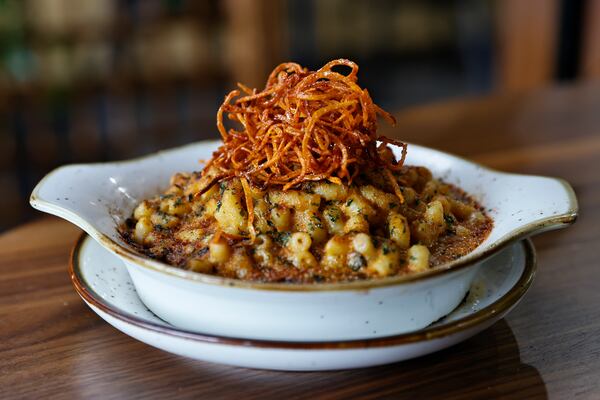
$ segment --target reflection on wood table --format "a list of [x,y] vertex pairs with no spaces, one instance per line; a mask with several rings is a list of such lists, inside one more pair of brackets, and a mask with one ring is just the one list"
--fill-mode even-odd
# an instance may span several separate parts
[[341,398],[417,397],[424,398],[597,398],[600,393],[600,291],[598,287],[600,276],[597,248],[600,235],[600,85],[557,88],[525,94],[456,101],[408,110],[398,114],[398,125],[383,132],[413,142],[449,151],[502,170],[562,177],[573,185],[580,201],[580,220],[568,229],[545,234],[535,239],[538,255],[538,275],[531,290],[519,306],[506,318],[480,334],[452,348],[418,359],[392,365],[359,370],[315,373],[296,373],[249,370],[188,360],[151,348],[115,330],[86,307],[73,290],[67,272],[69,251],[79,233],[78,229],[58,219],[46,218],[10,231],[0,237],[0,398],[124,398],[181,396],[200,398]]

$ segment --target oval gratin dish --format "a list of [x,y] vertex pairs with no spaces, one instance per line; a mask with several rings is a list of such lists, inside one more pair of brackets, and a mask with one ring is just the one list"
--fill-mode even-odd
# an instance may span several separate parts
[[208,140],[128,161],[64,166],[49,173],[34,189],[30,201],[34,208],[61,217],[80,227],[105,248],[120,258],[127,269],[142,301],[159,317],[179,328],[209,334],[270,340],[307,341],[350,340],[389,336],[421,329],[451,312],[463,299],[483,262],[509,243],[530,235],[567,226],[575,221],[579,210],[572,186],[560,179],[498,172],[458,157],[418,145],[410,145],[406,165],[424,165],[438,178],[462,188],[483,205],[494,222],[493,229],[485,241],[472,252],[461,258],[419,274],[334,284],[257,283],[192,272],[170,266],[137,253],[121,237],[118,228],[141,200],[161,192],[175,172],[199,170],[198,159],[208,159],[221,142]]

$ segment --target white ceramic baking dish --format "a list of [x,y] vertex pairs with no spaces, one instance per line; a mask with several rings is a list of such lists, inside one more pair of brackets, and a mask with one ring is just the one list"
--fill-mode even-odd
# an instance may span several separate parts
[[487,210],[495,224],[488,238],[473,252],[452,262],[416,275],[334,284],[257,283],[219,277],[187,271],[167,265],[139,254],[122,240],[117,229],[139,201],[158,193],[167,186],[170,176],[176,172],[198,170],[198,159],[208,159],[220,143],[213,141],[192,144],[130,161],[66,166],[49,173],[34,189],[30,202],[37,209],[61,217],[80,227],[107,249],[123,260],[139,295],[148,308],[161,318],[179,328],[209,334],[271,340],[310,341],[350,340],[389,336],[422,329],[452,311],[463,299],[482,261],[510,242],[539,232],[563,227],[576,221],[578,209],[575,194],[569,184],[560,179],[502,173],[436,150],[409,144],[406,164],[426,166],[434,176],[461,187],[476,198]]

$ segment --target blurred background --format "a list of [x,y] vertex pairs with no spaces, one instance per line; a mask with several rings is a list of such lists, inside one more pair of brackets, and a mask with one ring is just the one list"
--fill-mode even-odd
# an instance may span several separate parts
[[368,88],[376,102],[392,112],[406,107],[460,97],[527,90],[558,83],[600,77],[600,0],[458,0],[454,1],[394,0],[229,0],[223,1],[149,0],[0,0],[0,231],[38,215],[28,204],[28,196],[40,177],[61,164],[123,159],[190,142],[219,136],[214,124],[216,111],[226,92],[238,81],[261,88],[268,73],[279,62],[293,60],[315,70],[330,59],[344,57],[357,61],[361,68],[360,83]]

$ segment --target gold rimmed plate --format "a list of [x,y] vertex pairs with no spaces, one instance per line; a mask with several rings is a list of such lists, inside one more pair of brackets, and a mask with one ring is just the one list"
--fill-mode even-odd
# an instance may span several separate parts
[[[532,283],[535,272],[535,253],[530,240],[524,240],[508,246],[486,261],[477,274],[464,301],[449,315],[425,328],[396,335],[339,341],[326,340],[318,341],[279,341],[216,335],[176,328],[153,314],[139,297],[122,261],[86,235],[82,235],[73,250],[71,260],[71,278],[78,293],[93,311],[120,331],[145,343],[169,352],[196,359],[245,367],[284,370],[324,370],[357,368],[392,363],[428,354],[456,344],[482,331],[500,319],[514,307],[524,295]],[[365,315],[364,324],[369,325],[369,318],[376,318],[378,306],[374,305],[371,314]],[[329,317],[323,314],[319,319],[324,322]],[[315,321],[314,329],[319,329],[319,321]],[[202,305],[198,305],[198,312],[203,312]]]

